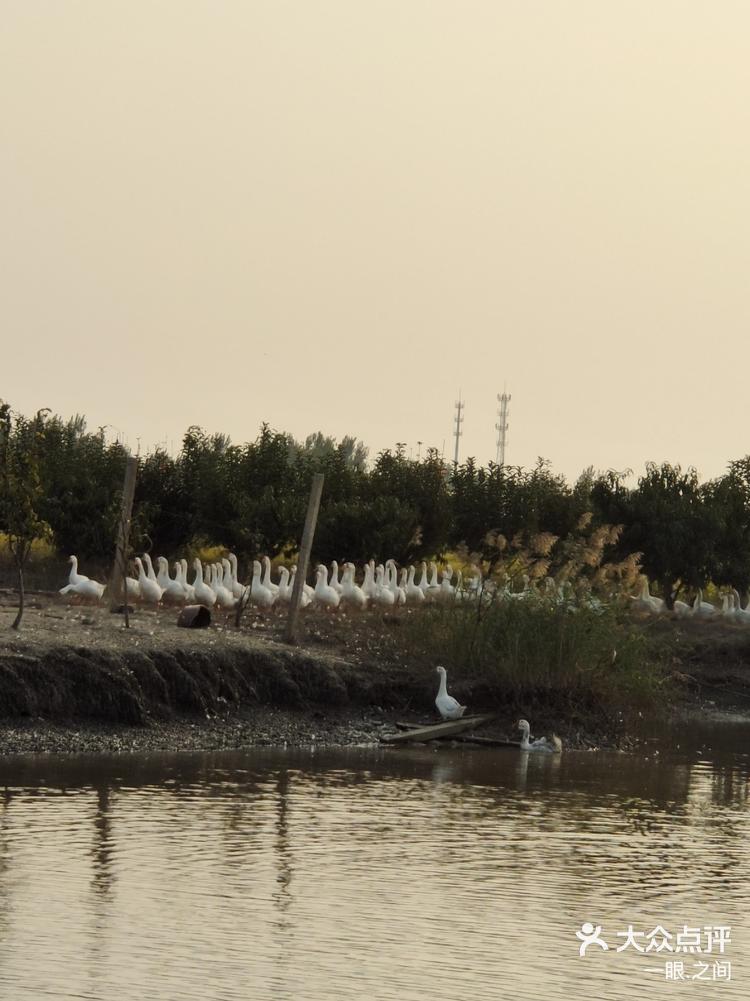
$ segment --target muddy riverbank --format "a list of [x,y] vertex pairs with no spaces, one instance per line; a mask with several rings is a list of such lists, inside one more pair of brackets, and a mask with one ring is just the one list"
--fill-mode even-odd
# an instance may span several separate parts
[[[215,750],[256,745],[357,744],[375,742],[400,719],[426,721],[434,718],[435,666],[407,658],[399,641],[404,617],[371,614],[356,616],[309,616],[304,625],[305,644],[293,649],[282,642],[283,616],[247,616],[239,630],[218,615],[209,630],[178,629],[176,609],[135,613],[127,630],[121,617],[105,609],[66,606],[53,596],[32,595],[21,632],[12,631],[12,594],[0,597],[0,754],[51,751]],[[669,661],[670,682],[659,712],[686,717],[717,712],[750,713],[750,637],[742,630],[692,624],[643,624]],[[521,701],[506,698],[481,679],[466,679],[454,670],[449,679],[452,692],[473,711],[496,713],[496,722],[483,732],[516,740],[515,719],[528,714],[537,733],[557,731],[569,747],[632,746],[632,720],[579,703],[571,705],[549,693]]]

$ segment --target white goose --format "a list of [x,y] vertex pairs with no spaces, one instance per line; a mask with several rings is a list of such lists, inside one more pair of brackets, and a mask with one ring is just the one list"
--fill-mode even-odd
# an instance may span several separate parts
[[329,584],[341,595],[343,590],[343,586],[339,579],[339,567],[337,561],[333,559],[331,566],[331,572],[329,580]]
[[262,567],[260,561],[254,559],[252,578],[250,588],[250,602],[254,605],[260,608],[265,609],[271,608],[276,600],[276,596],[261,580]]
[[159,571],[157,577],[157,582],[162,589],[162,600],[173,603],[183,603],[186,597],[186,592],[180,581],[170,577],[169,572],[169,564],[165,557],[158,557]]
[[[185,591],[187,603],[195,603],[196,601],[194,586],[187,581],[188,567],[187,559],[183,558],[176,563],[176,571],[179,580]],[[179,572],[177,569],[179,565]]]
[[[422,604],[425,600],[425,595],[423,589],[419,585],[415,583],[415,567],[410,565],[407,578],[406,585],[404,589],[406,598],[408,604]],[[422,562],[422,577],[424,578],[424,572],[425,564]]]
[[370,600],[374,600],[376,594],[375,573],[375,568],[374,561],[370,560],[364,567],[364,578],[361,587],[366,596]]
[[289,580],[289,570],[285,567],[281,567],[279,571],[279,579],[277,600],[286,603],[290,602],[292,590]]
[[460,705],[456,699],[447,693],[447,674],[446,669],[442,666],[436,666],[436,672],[440,675],[440,680],[438,693],[435,699],[435,705],[442,718],[446,720],[456,720],[463,717],[467,707]]
[[150,555],[147,553],[143,555],[143,562],[145,566],[145,570],[148,578],[155,582],[157,581],[157,579],[153,566]]
[[518,727],[522,732],[522,736],[520,747],[522,751],[530,752],[553,753],[561,753],[562,749],[562,743],[559,737],[553,734],[551,742],[547,742],[546,738],[540,738],[531,742],[529,738],[530,732],[530,724],[524,719],[518,720]]
[[152,580],[145,571],[143,563],[140,558],[136,557],[134,561],[139,573],[139,581],[140,599],[143,603],[150,604],[157,604],[161,601],[163,590],[156,580]]
[[85,599],[91,599],[97,601],[101,600],[106,586],[88,578],[86,578],[74,584],[69,584],[60,589],[59,593],[64,595],[73,594]]
[[228,557],[231,567],[232,581],[233,581],[231,590],[235,598],[239,599],[243,597],[245,590],[245,586],[239,582],[237,557],[234,553],[230,552]]
[[692,615],[697,618],[713,618],[717,613],[717,608],[711,603],[703,600],[703,593],[701,588],[699,588],[693,603]]
[[651,614],[659,614],[664,611],[665,606],[663,600],[655,596],[651,596],[649,592],[649,583],[648,578],[644,576],[641,590],[637,596],[631,598],[638,608]]
[[392,559],[388,559],[385,564],[386,574],[386,585],[394,596],[394,603],[397,605],[402,605],[406,603],[406,597],[404,589],[398,584],[398,573],[395,561]]
[[741,605],[741,601],[739,593],[736,589],[732,589],[732,595],[734,606],[734,616],[736,621],[747,624],[750,620],[750,608],[743,609]]
[[392,607],[396,602],[396,594],[389,588],[385,578],[385,569],[382,565],[378,565],[375,572],[375,585],[373,599],[376,604],[386,607]]
[[69,585],[76,585],[88,580],[90,579],[86,576],[78,573],[78,561],[76,555],[71,555],[68,561],[71,565],[68,581]]
[[217,604],[222,608],[228,610],[235,609],[237,600],[232,592],[224,583],[224,567],[220,564],[214,565],[214,575],[211,584],[213,590],[216,595]]
[[341,587],[341,602],[352,607],[363,609],[367,607],[368,599],[363,589],[356,584],[354,579],[355,571],[354,563],[345,563],[343,569]]
[[195,572],[195,578],[192,585],[196,602],[210,609],[213,607],[216,601],[216,595],[211,587],[204,581],[202,564],[200,559],[194,557],[193,564]]
[[340,602],[340,597],[337,591],[328,584],[328,573],[327,568],[321,564],[317,566],[316,575],[316,582],[314,593],[313,602],[328,608],[337,608]]
[[279,586],[271,581],[271,560],[267,555],[262,558],[263,571],[262,584],[266,588],[275,596],[278,594]]

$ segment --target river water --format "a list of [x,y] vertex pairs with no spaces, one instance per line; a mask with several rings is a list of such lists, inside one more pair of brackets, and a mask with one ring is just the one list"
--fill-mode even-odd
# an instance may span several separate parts
[[[549,757],[502,749],[366,748],[117,756],[55,756],[0,759],[0,999],[95,999],[99,1001],[229,1001],[266,998],[293,1001],[536,997],[554,999],[750,998],[750,814],[748,809],[749,725],[685,727],[635,753],[571,752]],[[580,957],[577,934],[586,921],[601,928],[596,942]]]

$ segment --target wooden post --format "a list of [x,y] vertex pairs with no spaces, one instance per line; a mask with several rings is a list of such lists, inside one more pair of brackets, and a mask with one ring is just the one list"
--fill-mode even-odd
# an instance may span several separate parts
[[319,510],[324,478],[324,474],[316,473],[313,478],[297,567],[297,571],[292,592],[285,635],[286,642],[294,644],[298,643],[297,623],[303,588],[307,575],[309,560]]
[[113,611],[119,604],[118,594],[122,590],[126,626],[129,625],[127,609],[127,593],[125,584],[127,552],[130,532],[132,510],[135,488],[138,461],[137,457],[128,456],[126,466],[115,556],[114,568],[110,580],[110,607]]

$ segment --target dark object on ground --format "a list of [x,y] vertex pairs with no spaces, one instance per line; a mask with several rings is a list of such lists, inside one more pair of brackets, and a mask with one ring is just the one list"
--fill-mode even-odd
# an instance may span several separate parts
[[[125,614],[126,606],[123,605],[119,605],[115,607],[110,609],[110,614]],[[128,605],[127,610],[128,614],[131,615],[135,613],[135,607]]]
[[207,628],[211,623],[211,614],[207,606],[199,605],[188,605],[183,608],[178,618],[177,623],[178,626],[189,628]]

